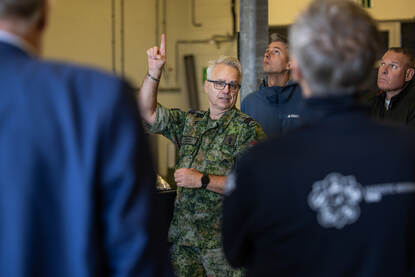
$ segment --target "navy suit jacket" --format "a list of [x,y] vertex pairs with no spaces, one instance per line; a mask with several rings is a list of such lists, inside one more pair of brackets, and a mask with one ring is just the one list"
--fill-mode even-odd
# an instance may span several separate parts
[[167,276],[167,253],[165,245],[154,219],[160,220],[154,208],[155,177],[132,88],[120,79],[98,71],[73,65],[43,61],[30,56],[18,48],[0,41],[0,276],[78,276]]

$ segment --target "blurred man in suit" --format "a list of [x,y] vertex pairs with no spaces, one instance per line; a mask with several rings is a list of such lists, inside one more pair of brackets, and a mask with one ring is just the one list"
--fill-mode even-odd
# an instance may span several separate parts
[[154,221],[158,216],[153,206],[155,175],[151,166],[146,140],[142,130],[132,88],[125,82],[113,76],[87,68],[40,60],[41,42],[47,23],[48,5],[46,0],[0,0],[0,187],[0,276],[78,276],[169,276],[167,262],[166,248]]
[[293,76],[301,84],[308,122],[302,127],[278,138],[257,145],[238,162],[234,174],[229,177],[225,192],[223,216],[223,241],[225,254],[231,264],[238,267],[246,267],[248,276],[330,277],[335,276],[415,276],[415,131],[409,128],[383,125],[371,119],[370,110],[357,104],[354,95],[361,88],[373,66],[378,53],[379,37],[375,23],[367,13],[352,1],[344,0],[314,0],[298,18],[290,30]]

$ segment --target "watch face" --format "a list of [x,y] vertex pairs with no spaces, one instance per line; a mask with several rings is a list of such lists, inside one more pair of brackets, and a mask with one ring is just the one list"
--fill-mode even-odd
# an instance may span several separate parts
[[207,175],[203,175],[201,179],[201,183],[204,185],[207,185],[208,184],[210,180],[208,176]]

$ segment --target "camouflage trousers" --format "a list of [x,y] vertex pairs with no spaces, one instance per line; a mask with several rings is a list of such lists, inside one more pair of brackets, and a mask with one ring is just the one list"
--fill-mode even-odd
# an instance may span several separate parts
[[242,275],[241,271],[233,268],[228,264],[221,248],[215,249],[204,249],[187,246],[175,245],[174,243],[171,249],[171,257],[173,266],[176,276],[181,277],[241,277]]

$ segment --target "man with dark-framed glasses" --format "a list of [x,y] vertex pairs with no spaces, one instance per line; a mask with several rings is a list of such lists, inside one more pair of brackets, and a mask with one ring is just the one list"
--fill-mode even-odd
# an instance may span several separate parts
[[247,148],[265,137],[263,130],[257,122],[238,110],[235,106],[239,92],[241,77],[241,65],[236,58],[224,56],[210,62],[207,72],[208,79],[204,84],[204,89],[208,97],[209,111],[198,111],[192,110],[187,112],[176,109],[167,109],[157,102],[157,90],[163,66],[166,61],[165,39],[162,35],[160,48],[155,46],[147,51],[148,59],[148,73],[143,82],[139,95],[139,105],[141,109],[141,114],[151,132],[161,134],[176,144],[179,150],[179,154],[174,175],[178,187],[173,217],[169,232],[169,240],[172,244],[171,253],[176,275],[181,276],[241,276],[240,271],[233,270],[227,263],[223,254],[221,240],[221,221],[222,201],[226,177],[230,172],[238,155]]
[[234,92],[238,92],[241,86],[241,85],[235,82],[227,83],[224,81],[216,80],[218,81],[212,80],[206,80],[209,82],[213,83],[215,89],[219,90],[223,90],[227,86],[230,88],[228,89]]

